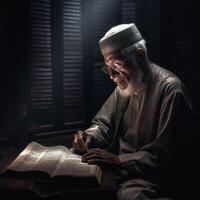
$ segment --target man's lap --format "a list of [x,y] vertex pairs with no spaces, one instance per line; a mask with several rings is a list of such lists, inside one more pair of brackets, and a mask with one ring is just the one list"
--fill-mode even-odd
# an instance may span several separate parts
[[152,199],[157,200],[170,200],[170,198],[161,198],[159,191],[160,189],[158,185],[143,179],[139,179],[131,179],[127,180],[124,182],[119,184],[118,193],[118,200],[144,200],[148,199],[148,200]]

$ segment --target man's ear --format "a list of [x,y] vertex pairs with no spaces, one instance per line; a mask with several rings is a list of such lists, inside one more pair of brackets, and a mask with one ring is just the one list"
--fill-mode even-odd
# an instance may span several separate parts
[[142,48],[137,48],[136,50],[136,54],[140,55],[138,56],[143,56],[145,54],[145,50]]
[[143,64],[145,60],[145,52],[144,48],[137,48],[135,53],[136,55],[136,59],[139,65],[143,65]]

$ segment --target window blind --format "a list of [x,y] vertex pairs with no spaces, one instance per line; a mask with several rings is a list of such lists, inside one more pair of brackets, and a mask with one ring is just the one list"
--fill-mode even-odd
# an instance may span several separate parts
[[63,64],[63,85],[64,107],[64,119],[66,125],[75,124],[84,122],[84,116],[83,93],[83,80],[82,76],[83,72],[83,48],[82,25],[82,1],[78,0],[73,0],[69,1],[63,1],[63,35],[64,47]]
[[31,124],[32,128],[38,130],[43,128],[52,127],[54,126],[53,121],[53,98],[52,75],[52,55],[51,51],[52,47],[51,40],[51,15],[50,0],[32,0],[30,5],[31,7],[31,53],[30,57],[31,61],[31,118]]

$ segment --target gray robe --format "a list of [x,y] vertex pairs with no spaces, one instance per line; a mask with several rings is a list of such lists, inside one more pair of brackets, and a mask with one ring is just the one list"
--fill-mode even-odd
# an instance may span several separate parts
[[161,192],[164,196],[165,191],[160,186],[167,187],[166,182],[176,174],[183,161],[183,155],[186,156],[185,152],[183,153],[185,146],[185,141],[188,140],[190,132],[191,107],[188,94],[182,82],[171,72],[151,63],[150,69],[142,83],[138,87],[136,92],[129,97],[122,96],[117,87],[104,104],[93,120],[91,126],[85,132],[94,136],[94,146],[107,149],[111,152],[118,154],[122,164],[118,173],[119,177],[119,182],[118,199],[128,200],[143,199],[157,199],[162,197]]

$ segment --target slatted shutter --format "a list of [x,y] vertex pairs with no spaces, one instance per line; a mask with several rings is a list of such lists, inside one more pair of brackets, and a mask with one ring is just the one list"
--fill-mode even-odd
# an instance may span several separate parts
[[143,38],[146,40],[146,44],[148,49],[148,53],[150,58],[153,62],[160,63],[160,27],[160,1],[158,0],[121,0],[121,12],[122,16],[121,19],[122,23],[135,23],[139,29],[139,30],[142,34]]
[[136,23],[136,2],[133,0],[121,0],[121,23]]
[[[143,14],[141,15],[138,13],[139,18],[142,18],[140,19],[136,19],[140,22],[139,27],[141,27],[140,31],[141,31],[143,36],[146,41],[147,49],[148,47],[148,52],[150,59],[154,62],[158,64],[160,63],[160,17],[160,1],[158,0],[144,0],[143,3],[140,8],[142,10],[137,10],[137,12],[142,12]],[[140,3],[140,0],[139,0],[135,3]]]
[[83,49],[82,26],[82,5],[83,1],[77,0],[73,0],[69,1],[63,1],[63,38],[64,43],[63,68],[63,84],[64,106],[64,119],[65,125],[69,125],[82,124],[84,121],[84,113],[83,88],[83,76],[82,78],[83,70]]
[[119,2],[115,0],[112,0],[100,1],[97,0],[93,2],[93,22],[92,27],[93,25],[94,55],[95,53],[94,58],[95,59],[94,64],[95,69],[94,72],[94,103],[95,101],[94,108],[94,112],[96,112],[111,92],[113,90],[113,86],[112,82],[107,75],[103,74],[104,73],[100,70],[103,65],[103,60],[100,51],[98,42],[108,30],[119,23],[119,21],[117,21],[119,17],[119,12],[118,8]]
[[32,131],[37,131],[35,132],[41,131],[44,129],[50,129],[54,127],[53,114],[53,94],[52,71],[52,54],[51,31],[51,13],[50,0],[32,0],[31,3],[31,64],[31,121],[31,125]]

